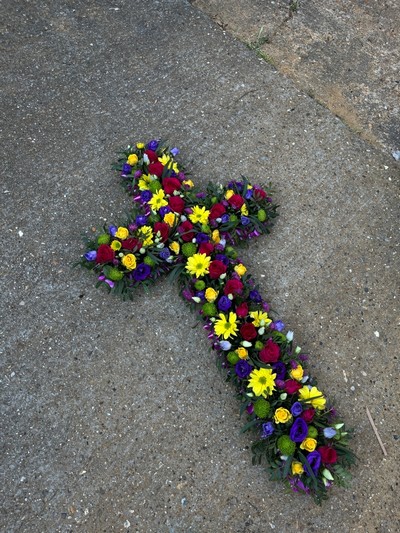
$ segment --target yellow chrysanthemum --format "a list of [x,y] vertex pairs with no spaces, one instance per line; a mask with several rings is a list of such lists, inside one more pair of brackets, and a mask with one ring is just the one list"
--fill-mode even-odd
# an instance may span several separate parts
[[313,438],[307,437],[308,438],[304,439],[300,445],[300,448],[310,452],[314,451],[317,445],[317,440]]
[[151,181],[151,176],[146,174],[143,174],[140,178],[138,182],[138,186],[139,190],[148,190],[149,188],[149,184]]
[[165,198],[165,193],[163,189],[160,189],[157,193],[153,194],[152,198],[150,199],[148,203],[153,211],[157,211],[158,210],[162,207],[168,205],[168,201]]
[[115,237],[117,237],[118,239],[125,240],[129,235],[129,230],[125,227],[118,227],[117,232],[116,230]]
[[116,251],[120,250],[122,246],[120,241],[116,240],[113,240],[110,245],[111,248],[115,251]]
[[211,237],[213,242],[217,244],[221,241],[219,230],[215,229],[212,233],[212,237]]
[[248,314],[253,318],[253,323],[255,327],[266,326],[270,324],[272,322],[269,318],[267,313],[263,311],[252,311]]
[[220,337],[227,339],[232,336],[236,336],[238,328],[237,323],[237,317],[236,313],[230,312],[228,317],[223,313],[219,313],[219,318],[214,324],[214,330],[216,334]]
[[236,350],[236,352],[239,358],[242,359],[246,359],[248,355],[248,350],[246,348],[242,347],[238,347]]
[[259,368],[261,369],[256,369],[251,372],[249,382],[249,386],[253,391],[256,396],[262,396],[265,398],[270,395],[275,389],[275,382],[276,374],[272,374],[272,369],[264,368]]
[[131,254],[128,254],[124,256],[121,261],[124,266],[129,270],[134,270],[136,267],[136,259],[135,255]]
[[311,404],[315,409],[322,410],[325,408],[326,400],[323,395],[321,391],[319,391],[317,387],[313,386],[310,390],[307,386],[303,386],[298,392],[300,400],[308,404]]
[[171,212],[164,215],[163,221],[169,225],[171,227],[173,227],[175,223],[176,217],[174,213]]
[[247,216],[248,214],[248,209],[246,204],[245,203],[242,205],[240,210],[242,215]]
[[216,300],[218,296],[218,292],[213,288],[212,287],[208,287],[205,292],[205,297],[207,301],[211,303],[215,301]]
[[135,154],[131,154],[128,156],[127,163],[132,166],[133,166],[137,164],[138,160],[138,156]]
[[292,461],[291,467],[292,475],[300,475],[304,473],[304,469],[302,463],[298,461]]
[[153,242],[153,231],[151,227],[149,226],[143,226],[138,229],[139,234],[139,238],[142,242],[144,247],[149,246],[154,243]]
[[211,211],[207,210],[203,205],[202,207],[198,206],[194,206],[193,208],[193,212],[189,215],[189,219],[194,223],[198,222],[202,224],[207,224],[210,212]]
[[174,241],[169,246],[170,249],[176,254],[178,254],[180,250],[180,245],[179,243]]
[[209,273],[209,266],[211,261],[211,257],[210,257],[205,254],[195,254],[187,259],[187,263],[185,268],[189,273],[197,278],[201,277]]
[[228,200],[234,195],[234,191],[230,189],[228,189],[225,194],[225,199]]
[[163,154],[162,156],[158,158],[158,160],[161,164],[170,169],[172,168],[173,169],[175,173],[179,173],[179,169],[177,163],[173,161],[173,159],[169,156],[167,154]]
[[298,365],[298,366],[290,371],[290,377],[295,380],[300,381],[302,380],[304,372],[303,367],[300,365]]
[[246,273],[247,269],[247,268],[241,263],[234,267],[235,272],[241,277]]

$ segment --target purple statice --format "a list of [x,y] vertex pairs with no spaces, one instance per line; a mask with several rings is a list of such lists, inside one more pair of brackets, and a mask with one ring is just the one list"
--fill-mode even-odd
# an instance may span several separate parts
[[308,465],[304,464],[305,472],[308,476],[311,476],[311,474],[310,467],[314,475],[317,475],[319,467],[320,467],[321,463],[321,457],[320,453],[316,450],[307,455],[307,457]]
[[151,274],[151,270],[150,266],[144,263],[140,263],[137,267],[133,272],[133,278],[137,281],[143,281],[147,279],[150,275]]
[[88,252],[84,254],[85,259],[88,261],[95,261],[95,260],[97,256],[97,251],[93,250],[92,251],[88,251]]
[[155,139],[154,139],[147,143],[146,148],[153,151],[156,151],[159,145],[159,140]]
[[290,439],[294,442],[300,443],[301,442],[307,437],[308,431],[308,427],[306,422],[301,418],[296,418],[296,419],[290,429]]
[[140,197],[142,202],[147,203],[151,199],[153,195],[151,191],[149,190],[145,190],[141,192]]
[[241,218],[241,222],[243,226],[245,226],[249,224],[250,222],[250,218],[246,216],[242,215]]
[[146,225],[148,221],[147,217],[144,215],[138,215],[135,220],[136,223],[138,227]]
[[205,199],[207,196],[207,194],[203,192],[199,192],[201,193],[196,193],[196,198],[201,199]]
[[226,296],[224,295],[218,300],[217,305],[217,306],[219,310],[224,312],[229,310],[230,309],[232,305],[232,301]]
[[267,422],[262,424],[262,429],[261,438],[267,438],[271,436],[274,432],[275,430],[274,426],[272,422]]
[[236,374],[240,379],[244,379],[245,378],[250,374],[253,369],[253,367],[245,360],[239,360],[235,365],[235,370]]
[[[294,402],[290,410],[292,415],[295,417],[299,416],[303,411],[303,407],[301,403],[297,401],[298,402]],[[292,440],[294,440],[293,438]]]
[[281,361],[279,361],[272,364],[273,372],[276,373],[276,380],[278,380],[282,381],[285,379],[286,371],[286,365]]

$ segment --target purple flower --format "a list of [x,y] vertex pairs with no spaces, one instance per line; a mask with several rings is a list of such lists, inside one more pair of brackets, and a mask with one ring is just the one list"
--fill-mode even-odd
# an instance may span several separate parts
[[171,254],[170,250],[168,248],[164,247],[160,252],[159,256],[160,256],[161,259],[165,260],[169,258]]
[[116,226],[112,225],[110,225],[108,229],[109,233],[114,237],[118,229]]
[[[317,475],[321,462],[321,456],[319,452],[315,450],[307,455],[307,460],[312,471],[313,471],[314,475]],[[308,465],[304,465],[305,469],[305,473],[311,477],[311,473],[309,468]]]
[[168,206],[163,206],[159,209],[159,213],[161,217],[162,217],[166,216],[164,215],[171,212],[171,208]]
[[135,220],[135,221],[138,226],[142,226],[146,225],[148,220],[146,216],[144,215],[138,215]]
[[274,322],[274,329],[280,332],[284,330],[285,326],[285,324],[280,320]]
[[279,379],[275,379],[275,384],[278,389],[284,389],[285,387],[285,383],[284,381]]
[[141,177],[142,175],[142,171],[138,170],[136,172],[135,170],[134,177],[136,179],[137,179]]
[[235,365],[235,371],[237,375],[240,379],[244,379],[245,378],[250,374],[252,370],[252,366],[245,360],[239,360]]
[[272,364],[272,367],[275,374],[276,372],[276,380],[278,380],[283,381],[285,377],[286,372],[286,368],[285,364],[281,361],[279,361],[277,362]]
[[251,403],[246,407],[246,411],[249,415],[253,414],[254,410],[254,406],[253,403]]
[[250,290],[249,296],[250,300],[251,300],[257,303],[260,303],[262,300],[261,296],[257,290],[252,290],[251,292]]
[[196,297],[200,298],[201,301],[204,301],[205,299],[205,291],[199,291],[196,293]]
[[223,214],[221,217],[221,221],[222,223],[226,223],[228,222],[230,218],[228,214],[224,213],[226,214]]
[[182,296],[187,300],[191,302],[192,300],[193,294],[191,290],[187,288],[185,288],[182,292]]
[[215,259],[220,261],[226,266],[230,265],[229,264],[229,260],[226,255],[222,254],[216,254]]
[[275,430],[274,426],[273,426],[272,422],[262,423],[262,429],[261,438],[267,438],[273,434]]
[[337,432],[334,428],[330,427],[327,427],[326,429],[325,427],[323,431],[325,438],[329,439],[333,438],[336,434]]
[[[303,411],[303,407],[301,403],[297,401],[292,406],[290,410],[292,415],[296,417],[300,415],[302,412]],[[308,431],[309,430],[306,430],[306,435]],[[292,438],[291,436],[292,440],[295,440]],[[292,428],[294,425],[293,423],[293,425]]]
[[88,261],[93,261],[95,260],[97,255],[97,251],[93,250],[94,251],[90,251],[84,254],[85,259]]
[[143,281],[148,278],[151,272],[151,270],[150,266],[144,263],[140,263],[137,267],[133,272],[133,276],[136,281]]
[[245,226],[249,224],[250,222],[250,218],[246,216],[242,215],[241,218],[241,222],[243,226]]
[[122,172],[125,174],[129,174],[131,172],[132,168],[132,166],[126,163],[124,164],[123,165]]
[[175,158],[179,153],[181,151],[176,147],[175,147],[171,149],[170,152]]
[[[290,437],[292,441],[297,442],[301,442],[307,437],[308,431],[308,427],[306,422],[301,418],[296,418],[296,419],[291,427],[290,432]],[[295,402],[298,403],[300,402]]]
[[218,301],[217,306],[220,311],[226,311],[230,309],[232,305],[232,303],[230,299],[226,296],[224,294]]
[[159,144],[159,140],[158,140],[155,139],[148,142],[146,148],[150,150],[155,151],[157,150]]
[[152,192],[149,190],[143,190],[140,195],[142,202],[148,202],[152,197]]
[[196,235],[196,242],[199,244],[204,242],[208,242],[210,239],[210,237],[204,233],[200,232]]
[[245,197],[246,199],[250,199],[253,195],[253,190],[251,189],[247,189],[246,194],[245,192]]

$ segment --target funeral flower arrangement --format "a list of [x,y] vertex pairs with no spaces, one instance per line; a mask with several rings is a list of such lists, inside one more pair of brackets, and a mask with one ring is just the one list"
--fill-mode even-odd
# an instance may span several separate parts
[[349,476],[348,469],[354,462],[354,456],[348,446],[349,433],[307,369],[307,356],[294,344],[292,331],[285,332],[283,321],[272,318],[268,303],[264,301],[253,278],[237,255],[237,246],[270,230],[278,209],[271,199],[271,189],[252,184],[245,178],[222,185],[209,184],[205,192],[198,191],[176,157],[180,151],[176,148],[169,149],[162,141],[153,140],[127,147],[114,166],[121,176],[122,184],[133,200],[132,213],[124,223],[106,226],[101,234],[87,242],[87,249],[79,264],[96,272],[99,284],[124,298],[132,298],[136,287],[146,287],[165,272],[179,281],[183,299],[198,313],[215,351],[218,363],[235,387],[241,408],[248,420],[242,431],[252,430],[256,436],[252,449],[254,463],[267,463],[272,479],[283,480],[293,491],[311,494],[318,502],[327,497],[327,490],[332,484],[343,485]]

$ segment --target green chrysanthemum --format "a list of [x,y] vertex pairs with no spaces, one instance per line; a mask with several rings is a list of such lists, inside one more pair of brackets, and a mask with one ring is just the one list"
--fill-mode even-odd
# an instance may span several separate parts
[[313,426],[309,426],[308,429],[307,437],[316,438],[318,434],[318,429]]
[[269,402],[262,398],[259,398],[254,404],[254,413],[260,418],[265,418],[269,415],[271,407]]
[[190,257],[194,255],[196,253],[197,249],[196,245],[195,244],[191,242],[187,242],[182,245],[182,252],[185,257]]
[[278,439],[277,444],[277,446],[281,453],[288,456],[293,454],[296,448],[296,444],[292,441],[288,435],[283,435]]
[[240,359],[237,353],[232,351],[228,353],[227,358],[228,362],[232,364],[233,365],[235,365]]
[[202,307],[203,315],[208,317],[212,317],[216,315],[217,313],[217,309],[214,303],[205,303]]
[[122,279],[124,275],[121,271],[114,267],[109,267],[111,268],[107,269],[107,274],[106,274],[108,278],[109,279],[113,281],[118,281]]
[[100,235],[99,234],[97,241],[99,245],[104,244],[109,244],[110,240],[110,235],[105,233]]

